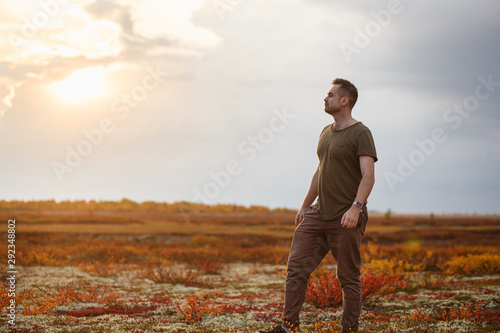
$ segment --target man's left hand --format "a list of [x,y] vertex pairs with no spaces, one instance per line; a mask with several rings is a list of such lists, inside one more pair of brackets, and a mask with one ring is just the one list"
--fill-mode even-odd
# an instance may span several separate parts
[[358,207],[352,206],[343,216],[341,222],[342,227],[349,228],[355,228],[358,222],[359,216],[361,211]]

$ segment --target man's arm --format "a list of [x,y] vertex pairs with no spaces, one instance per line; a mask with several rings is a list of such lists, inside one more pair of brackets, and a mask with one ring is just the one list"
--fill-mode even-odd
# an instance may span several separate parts
[[[364,204],[366,202],[369,195],[373,187],[375,181],[374,174],[374,158],[370,156],[360,156],[359,158],[362,177],[360,182],[355,200],[360,202]],[[346,212],[342,218],[341,224],[343,227],[352,228],[356,227],[361,210],[357,206],[352,205],[350,209]]]
[[305,210],[310,206],[311,206],[318,195],[318,185],[319,169],[319,165],[313,176],[308,192],[298,213],[295,220],[295,225],[298,226],[302,221]]

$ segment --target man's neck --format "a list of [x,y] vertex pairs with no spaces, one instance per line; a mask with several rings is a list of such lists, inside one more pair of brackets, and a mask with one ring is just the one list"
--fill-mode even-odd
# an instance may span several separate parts
[[344,129],[357,123],[358,121],[355,119],[349,114],[344,114],[338,113],[340,114],[336,114],[332,117],[334,118],[334,122],[332,125],[332,129],[336,131],[338,131]]

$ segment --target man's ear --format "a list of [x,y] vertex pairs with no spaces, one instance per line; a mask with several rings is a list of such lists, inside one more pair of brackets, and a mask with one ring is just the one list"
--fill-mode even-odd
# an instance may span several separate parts
[[341,99],[341,103],[342,105],[346,105],[349,104],[349,98],[347,96],[343,96]]

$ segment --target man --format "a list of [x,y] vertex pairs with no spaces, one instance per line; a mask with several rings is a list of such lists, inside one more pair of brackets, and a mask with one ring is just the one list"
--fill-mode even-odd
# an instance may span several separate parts
[[[319,139],[317,150],[319,165],[313,177],[307,194],[295,220],[296,226],[288,259],[283,320],[282,324],[269,331],[259,331],[259,333],[286,333],[299,331],[299,314],[304,301],[309,277],[330,250],[337,262],[337,275],[343,291],[343,303],[342,332],[357,332],[362,300],[360,273],[361,260],[360,247],[368,218],[366,203],[374,183],[374,164],[377,160],[376,150],[370,130],[352,117],[351,113],[359,95],[356,88],[350,81],[336,78],[325,100],[325,112],[333,116],[334,122],[323,129]],[[317,203],[312,205],[317,197]]]

